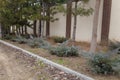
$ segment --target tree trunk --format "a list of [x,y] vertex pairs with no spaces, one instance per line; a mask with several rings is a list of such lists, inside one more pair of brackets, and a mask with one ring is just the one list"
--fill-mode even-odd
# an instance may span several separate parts
[[27,31],[27,26],[25,26],[25,35],[28,34]]
[[50,7],[48,6],[47,10],[47,14],[48,20],[46,20],[46,37],[49,37],[50,35],[50,18],[49,20],[50,16]]
[[12,26],[12,28],[11,33],[14,34],[15,34],[16,29],[15,26]]
[[71,24],[72,12],[72,0],[68,0],[67,5],[67,10],[66,23],[66,38],[71,38]]
[[22,25],[21,29],[22,27],[22,35],[24,35],[24,29]]
[[102,24],[101,37],[101,43],[104,45],[108,45],[109,37],[109,32],[110,24],[111,12],[111,8],[112,0],[104,0],[103,9],[103,15]]
[[18,36],[19,35],[19,31],[16,27],[16,36]]
[[37,37],[37,32],[36,31],[37,25],[36,27],[37,20],[34,20],[33,27],[33,32],[35,37]]
[[45,19],[44,21],[45,13],[45,3],[42,4],[43,10],[43,14],[42,15],[43,17],[41,29],[41,38],[45,37],[44,36],[44,31]]
[[96,0],[95,9],[94,15],[93,26],[92,37],[90,49],[90,53],[95,53],[97,46],[97,31],[98,27],[99,15],[100,4],[101,0]]
[[6,31],[9,36],[10,32],[10,26],[8,26],[8,29],[7,27]]
[[8,28],[5,28],[5,34],[10,35],[10,26],[6,27]]
[[3,38],[5,35],[5,29],[3,24],[1,24],[1,37]]
[[[72,40],[75,41],[76,35],[76,31],[77,19],[77,15],[75,13],[74,17],[74,24],[73,31]],[[77,2],[75,2],[75,11],[76,13],[77,7]]]
[[38,35],[40,38],[41,34],[41,20],[39,20],[39,32],[38,30],[39,33]]
[[2,29],[1,31],[2,27],[1,29],[1,22],[0,24],[0,38],[2,38],[2,31],[1,33]]
[[19,34],[20,36],[21,34],[21,27],[18,28]]

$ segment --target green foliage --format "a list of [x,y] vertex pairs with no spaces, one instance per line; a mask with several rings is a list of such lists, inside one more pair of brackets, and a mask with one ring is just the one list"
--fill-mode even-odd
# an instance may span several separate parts
[[39,47],[45,49],[49,49],[51,46],[52,45],[48,42],[44,40],[43,40],[40,45]]
[[[74,6],[72,9],[72,13],[70,13],[74,16],[79,16],[77,15],[82,16],[88,16],[92,15],[93,11],[93,8],[89,7],[88,8],[87,2],[88,4],[89,0],[83,0],[79,1],[82,2],[78,5],[79,0],[73,0],[78,3],[76,3],[77,7],[75,8]],[[61,6],[57,8],[60,10],[58,11],[67,13],[70,12],[63,7],[65,6]],[[68,11],[69,12],[67,12],[67,11]]]
[[77,15],[84,16],[88,16],[92,15],[93,11],[93,9],[91,8],[87,9],[85,8],[79,7],[77,12],[74,13],[73,11],[73,15]]
[[41,39],[39,38],[35,38],[33,39],[29,39],[27,42],[30,47],[35,48],[39,48],[40,42],[41,44]]
[[11,40],[15,37],[14,36],[6,34],[6,35],[3,36],[3,39],[7,40]]
[[28,43],[29,46],[33,48],[38,48],[39,46],[38,42],[34,41],[31,41],[31,39]]
[[31,38],[30,37],[30,35],[28,34],[23,35],[21,36],[27,39]]
[[12,41],[17,42],[21,44],[23,44],[27,43],[27,39],[21,36],[19,36],[14,39],[12,39]]
[[56,55],[60,57],[65,57],[74,56],[78,56],[79,54],[78,48],[74,46],[69,46],[61,45],[63,46],[53,47],[49,50],[52,55]]
[[55,62],[62,65],[66,63],[65,62],[64,59],[61,58],[54,61]]
[[42,68],[46,67],[45,66],[45,64],[41,61],[38,60],[37,62],[38,66],[40,66]]
[[5,0],[3,1],[1,1],[0,6],[1,4],[0,9],[0,22],[5,26],[3,27],[7,27],[15,25],[18,27],[26,26],[30,26],[30,22],[29,24],[28,20],[40,19],[40,15],[39,17],[40,11],[39,13],[40,7],[40,2],[39,4],[38,0],[16,0],[18,1],[14,0],[8,0],[10,1]]
[[111,41],[109,45],[109,49],[112,50],[114,50],[120,47],[120,42],[118,41]]
[[55,55],[56,55],[57,50],[56,49],[55,47],[50,47],[49,50],[50,54]]
[[64,37],[53,36],[55,37],[53,37],[51,38],[55,41],[54,42],[58,43],[62,43],[66,41],[68,39]]
[[89,62],[90,62],[91,67],[93,72],[97,73],[98,74],[106,74],[104,75],[109,74],[113,73],[113,70],[111,65],[111,61],[108,57],[103,54],[99,53],[101,54],[97,54],[92,57]]
[[107,75],[108,74],[119,74],[120,72],[120,57],[116,57],[116,58],[111,57],[108,55],[104,53],[98,53],[94,55],[89,59],[89,63],[91,67],[91,69],[94,73]]
[[112,68],[116,74],[120,75],[120,57],[116,57],[118,58],[113,59],[112,66]]
[[51,48],[51,46],[48,42],[41,38],[36,38],[32,39],[29,39],[27,42],[30,47],[35,48],[40,48],[49,49],[50,46]]

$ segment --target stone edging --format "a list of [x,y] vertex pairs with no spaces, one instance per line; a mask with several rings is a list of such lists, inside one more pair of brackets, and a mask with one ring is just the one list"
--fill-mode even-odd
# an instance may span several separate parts
[[79,77],[83,80],[96,80],[83,74],[77,72],[68,68],[61,65],[53,62],[40,56],[34,54],[30,52],[18,47],[6,42],[2,40],[0,40],[0,44],[3,44],[9,47],[11,47],[17,50],[21,51],[25,54],[27,54],[31,56],[32,57],[34,57],[41,61],[42,61],[47,64],[57,68],[67,73],[69,73],[73,75],[75,75]]

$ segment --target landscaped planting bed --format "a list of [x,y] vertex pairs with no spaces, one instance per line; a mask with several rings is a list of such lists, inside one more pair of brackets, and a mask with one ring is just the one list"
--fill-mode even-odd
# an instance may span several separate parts
[[41,56],[53,61],[60,64],[72,69],[79,72],[87,75],[94,78],[96,80],[119,80],[119,76],[110,74],[111,75],[106,75],[108,74],[104,75],[100,74],[92,73],[88,64],[88,60],[90,59],[87,59],[87,58],[80,55],[81,56],[75,57],[58,57],[55,55],[51,55],[48,50],[41,48],[32,48],[26,44],[19,44],[18,42],[6,41],[8,42],[24,49],[34,53]]

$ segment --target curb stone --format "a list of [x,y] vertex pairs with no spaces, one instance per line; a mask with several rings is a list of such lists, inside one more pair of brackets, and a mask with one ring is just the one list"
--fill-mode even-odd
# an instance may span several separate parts
[[3,44],[14,49],[18,50],[23,52],[23,54],[27,54],[31,56],[32,57],[34,57],[41,61],[42,61],[47,64],[57,68],[65,72],[76,76],[81,78],[81,80],[96,80],[92,78],[80,73],[70,69],[61,65],[51,61],[47,59],[42,57],[30,52],[18,47],[6,42],[2,40],[0,40],[0,44]]

